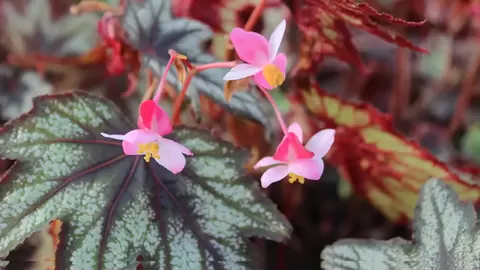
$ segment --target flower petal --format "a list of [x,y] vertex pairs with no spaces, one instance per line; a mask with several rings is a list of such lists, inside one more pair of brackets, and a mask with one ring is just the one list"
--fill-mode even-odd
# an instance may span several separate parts
[[230,34],[230,38],[234,47],[239,58],[248,63],[257,66],[262,66],[266,65],[269,61],[268,54],[269,48],[267,40],[261,35],[257,33],[253,32],[248,32],[240,28],[234,28]]
[[155,159],[157,163],[164,167],[168,170],[175,174],[181,172],[184,168],[186,164],[186,160],[184,154],[183,156],[181,149],[177,146],[180,144],[172,144],[173,141],[163,139],[159,141],[159,153],[160,159]]
[[110,138],[118,140],[124,140],[125,136],[126,135],[115,135],[114,133],[114,135],[102,133],[100,133],[103,137]]
[[271,35],[268,43],[269,47],[269,61],[272,62],[276,56],[279,50],[286,28],[286,23],[285,19],[280,22],[280,23],[274,30]]
[[160,140],[159,138],[160,144],[168,144],[176,148],[182,153],[190,156],[194,154],[187,148],[181,144],[175,141],[165,138],[161,138]]
[[223,79],[228,81],[232,80],[236,80],[248,77],[253,75],[263,70],[261,69],[263,68],[247,64],[239,64],[231,69],[223,78]]
[[274,89],[273,88],[266,80],[264,76],[262,71],[260,71],[260,72],[254,75],[254,80],[257,85],[268,90]]
[[297,137],[294,133],[289,132],[282,140],[277,147],[273,157],[274,159],[288,163],[301,159],[309,159],[314,157],[314,153],[311,152],[304,147],[302,143],[300,143]]
[[276,164],[283,164],[283,162],[276,160],[272,157],[270,156],[266,156],[268,157],[265,157],[260,160],[254,165],[254,169],[257,169],[263,167],[267,167]]
[[296,135],[300,143],[303,143],[303,131],[299,123],[295,122],[291,124],[290,125],[288,128],[288,132],[290,132]]
[[261,184],[263,188],[266,188],[273,183],[281,180],[287,176],[289,172],[288,169],[290,168],[286,165],[281,165],[269,169],[265,171],[261,177]]
[[322,157],[326,155],[326,154],[330,149],[334,142],[335,130],[333,129],[325,129],[321,131],[312,136],[305,146],[308,150],[312,152],[317,156]]
[[289,164],[289,172],[305,177],[306,179],[315,180],[319,180],[322,175],[324,168],[324,163],[321,157],[317,156],[311,159],[303,159],[295,161]]
[[152,131],[145,130],[141,129],[137,129],[131,131],[126,134],[122,143],[123,150],[125,154],[130,155],[137,155],[138,153],[138,145],[153,142],[161,138],[159,135]]
[[155,132],[162,136],[171,133],[172,129],[172,126],[170,122],[168,114],[155,102],[152,100],[149,100],[142,102],[139,108],[139,116],[137,124],[140,128],[150,130]]
[[272,63],[274,65],[282,72],[285,77],[286,74],[287,58],[285,54],[281,53],[274,58],[274,59]]

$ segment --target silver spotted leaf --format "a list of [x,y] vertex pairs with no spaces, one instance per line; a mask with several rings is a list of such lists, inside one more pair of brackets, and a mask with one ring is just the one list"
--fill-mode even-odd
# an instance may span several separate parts
[[114,104],[99,96],[82,92],[40,96],[34,100],[34,108],[27,114],[6,124],[0,135],[0,156],[18,160],[12,169],[2,177],[0,195],[0,259],[34,232],[43,229],[50,220],[59,219],[64,222],[60,246],[57,252],[57,269],[135,269],[138,255],[143,257],[142,264],[145,269],[244,269],[258,267],[258,254],[246,237],[255,236],[280,241],[288,237],[291,227],[275,206],[261,191],[257,183],[241,169],[248,156],[230,144],[213,138],[209,132],[179,127],[170,136],[192,150],[196,155],[187,159],[187,165],[182,173],[174,175],[154,162],[147,163],[141,156],[125,156],[120,142],[104,138],[99,133],[122,134],[134,128]]
[[[205,43],[212,38],[213,33],[207,26],[197,21],[189,19],[172,17],[169,0],[145,0],[143,1],[129,1],[123,20],[123,26],[127,33],[129,42],[142,53],[142,61],[160,78],[169,59],[168,49],[173,49],[179,53],[186,55],[191,63],[197,65],[207,64],[219,61],[215,57],[205,51]],[[224,108],[236,115],[257,121],[271,131],[272,120],[268,117],[272,114],[269,105],[263,106],[259,103],[259,99],[249,91],[235,93],[228,104],[224,97],[224,83],[223,77],[229,69],[221,69],[211,69],[200,72],[193,79],[187,93],[194,105],[200,103],[198,95],[203,95],[211,99]],[[180,90],[181,84],[177,77],[175,69],[171,69],[168,74],[167,79],[175,89]]]
[[422,188],[415,210],[413,224],[413,241],[408,241],[398,238],[386,241],[345,239],[325,248],[321,255],[323,269],[344,269],[407,270],[451,270],[455,269],[472,270],[480,269],[480,235],[475,210],[472,203],[466,203],[460,202],[454,190],[441,180],[437,179],[429,179]]

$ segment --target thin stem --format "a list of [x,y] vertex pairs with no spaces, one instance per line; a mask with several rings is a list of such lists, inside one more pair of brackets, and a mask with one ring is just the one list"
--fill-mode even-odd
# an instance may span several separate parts
[[198,71],[199,72],[214,68],[229,68],[235,66],[236,62],[232,61],[230,62],[220,62],[212,63],[201,65],[197,67],[193,67],[193,70],[188,71],[187,77],[183,85],[178,97],[176,98],[174,103],[172,120],[173,126],[178,125],[180,120],[181,106],[185,98],[187,90],[191,81]]
[[183,85],[178,97],[175,100],[174,107],[173,105],[172,123],[174,127],[178,125],[180,120],[181,106],[185,98],[187,90],[192,80],[196,73],[195,69],[192,71],[188,72],[187,77]]
[[235,66],[236,65],[236,61],[230,61],[228,62],[218,62],[201,65],[196,68],[198,73],[199,72],[209,69],[216,68],[231,68]]
[[166,82],[166,78],[171,67],[176,57],[175,55],[170,55],[170,58],[166,66],[163,74],[158,87],[157,90],[157,91],[153,99],[154,102],[157,103],[159,102],[161,95],[163,92],[164,87]]
[[276,116],[283,132],[286,135],[288,132],[286,125],[283,119],[280,111],[278,107],[275,102],[271,96],[268,92],[268,91],[263,88],[264,87],[259,87],[261,91],[266,97],[271,104],[276,114]]

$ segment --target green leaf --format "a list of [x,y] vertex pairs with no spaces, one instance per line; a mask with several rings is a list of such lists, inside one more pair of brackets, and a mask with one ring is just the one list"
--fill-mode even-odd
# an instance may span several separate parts
[[254,251],[246,236],[257,236],[279,241],[288,237],[291,227],[275,206],[261,191],[257,183],[242,170],[243,162],[249,157],[228,143],[216,140],[206,131],[178,127],[171,137],[190,148],[196,156],[187,159],[187,166],[181,174],[174,175],[154,162],[146,163],[142,157],[124,155],[119,141],[102,138],[99,133],[122,134],[134,128],[114,104],[98,96],[80,92],[39,97],[35,99],[32,111],[5,126],[0,133],[0,156],[19,160],[1,180],[0,201],[0,257],[4,256],[27,237],[54,219],[62,220],[65,226],[62,230],[62,240],[57,257],[57,269],[135,269],[137,256],[142,255],[144,269],[242,269],[255,267]]
[[422,188],[414,214],[412,242],[397,238],[386,241],[345,239],[325,248],[321,256],[323,260],[322,269],[368,269],[383,270],[387,269],[404,270],[475,270],[480,269],[480,234],[475,210],[471,202],[466,204],[461,202],[453,189],[439,179],[430,179]]

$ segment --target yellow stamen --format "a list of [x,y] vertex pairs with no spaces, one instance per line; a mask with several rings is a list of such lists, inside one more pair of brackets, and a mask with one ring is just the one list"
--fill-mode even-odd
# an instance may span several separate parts
[[279,86],[284,82],[285,78],[282,72],[275,66],[271,64],[268,64],[268,65],[264,67],[263,72],[264,77],[268,84],[275,88]]
[[297,181],[301,184],[304,184],[305,180],[306,179],[302,176],[297,175],[293,173],[289,173],[288,177],[289,177],[288,181],[291,183],[293,183]]
[[145,155],[144,158],[146,162],[150,162],[150,160],[152,157],[156,159],[159,159],[160,157],[158,153],[159,152],[159,148],[158,144],[154,142],[150,142],[150,143],[143,144],[139,144],[138,146],[139,148],[137,153],[139,154],[143,154]]

